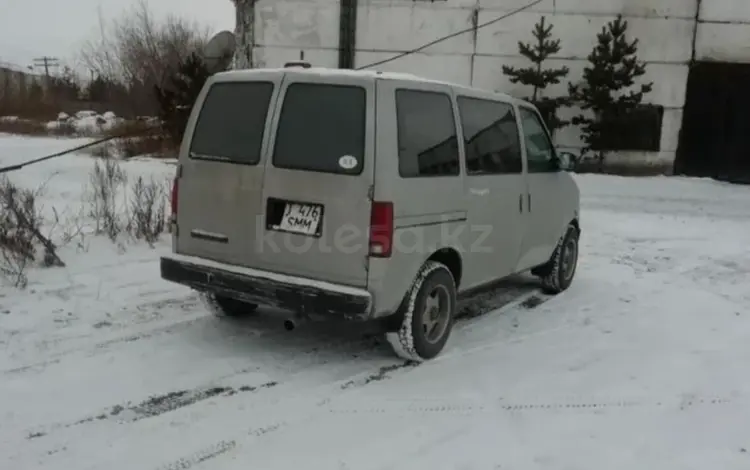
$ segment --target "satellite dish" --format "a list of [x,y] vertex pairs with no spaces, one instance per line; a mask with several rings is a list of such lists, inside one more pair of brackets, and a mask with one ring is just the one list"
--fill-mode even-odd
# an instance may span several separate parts
[[207,67],[211,73],[215,73],[227,70],[230,66],[233,58],[236,47],[236,39],[234,33],[227,31],[222,31],[211,38],[204,48],[203,57]]

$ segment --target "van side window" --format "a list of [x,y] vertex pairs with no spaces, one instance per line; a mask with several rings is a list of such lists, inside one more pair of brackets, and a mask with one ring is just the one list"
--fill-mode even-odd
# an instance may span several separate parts
[[399,172],[402,177],[422,177],[459,175],[460,169],[456,124],[451,98],[445,93],[400,89],[396,91],[396,100],[399,158]]
[[538,114],[528,108],[520,107],[520,114],[522,122],[528,165],[528,169],[529,173],[539,173],[557,171],[556,165],[554,164],[555,156],[554,148]]
[[[279,168],[356,175],[362,173],[365,150],[366,114],[366,91],[363,87],[314,83],[293,83],[287,88],[280,114],[273,154],[273,165]],[[342,167],[340,163],[342,157],[351,157],[352,166]]]
[[467,171],[468,175],[497,174],[517,174],[522,172],[523,165],[518,127],[512,105],[495,101],[464,97],[458,97],[458,103],[463,129]]

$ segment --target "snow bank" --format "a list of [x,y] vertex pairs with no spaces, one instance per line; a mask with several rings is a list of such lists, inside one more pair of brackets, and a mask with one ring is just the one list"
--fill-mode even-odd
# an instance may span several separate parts
[[118,117],[115,113],[110,111],[100,114],[94,111],[84,110],[76,112],[73,117],[63,112],[59,114],[57,120],[46,123],[47,130],[54,130],[67,127],[73,129],[76,134],[87,135],[98,134],[112,129],[125,122],[123,118]]

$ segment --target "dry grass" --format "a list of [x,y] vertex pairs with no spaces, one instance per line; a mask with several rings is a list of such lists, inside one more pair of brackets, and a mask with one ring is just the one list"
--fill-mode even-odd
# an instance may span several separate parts
[[167,229],[166,220],[170,193],[169,180],[160,181],[153,178],[147,179],[139,177],[131,184],[117,159],[103,158],[96,161],[90,177],[86,200],[88,215],[94,222],[95,233],[105,235],[115,243],[123,232],[136,240],[142,240],[152,246]]
[[129,214],[129,220],[126,229],[135,239],[144,241],[153,247],[155,243],[166,230],[167,210],[170,188],[168,180],[160,181],[153,179],[145,180],[140,176],[131,187]]

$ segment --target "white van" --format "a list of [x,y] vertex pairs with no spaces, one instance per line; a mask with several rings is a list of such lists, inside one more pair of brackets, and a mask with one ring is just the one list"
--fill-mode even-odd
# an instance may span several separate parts
[[450,335],[458,294],[469,293],[515,273],[531,270],[549,293],[560,293],[571,284],[578,259],[579,221],[579,189],[568,171],[576,163],[570,154],[557,154],[539,112],[530,104],[505,95],[399,74],[300,67],[227,71],[211,76],[196,102],[182,143],[172,198],[173,253],[161,259],[161,277],[201,291],[214,313],[233,316],[251,313],[261,304],[293,312],[286,324],[291,328],[296,320],[316,316],[382,321],[388,330],[386,335],[398,355],[413,360],[426,360],[439,355]]

